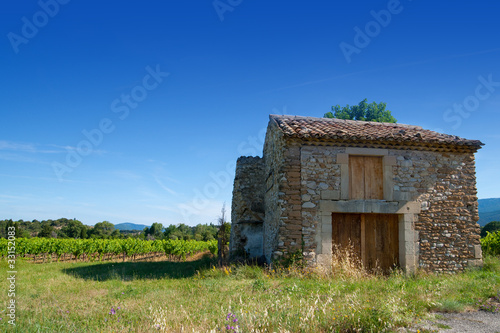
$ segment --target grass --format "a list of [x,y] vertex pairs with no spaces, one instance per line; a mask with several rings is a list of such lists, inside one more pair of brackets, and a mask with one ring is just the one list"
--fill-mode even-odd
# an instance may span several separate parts
[[[253,266],[233,266],[222,269],[213,268],[210,257],[188,262],[146,262],[60,263],[35,264],[18,261],[16,279],[16,327],[9,325],[5,310],[0,313],[0,331],[13,332],[154,332],[158,331],[177,332],[185,331],[194,332],[347,332],[360,331],[369,332],[394,331],[399,327],[411,326],[418,327],[419,321],[433,316],[432,311],[460,311],[477,309],[500,293],[500,259],[486,256],[484,269],[452,275],[439,275],[420,273],[410,276],[394,271],[388,276],[361,274],[345,268],[338,270],[336,274],[325,274],[299,268],[268,270]],[[9,299],[7,281],[3,277],[0,281],[0,301],[4,310]],[[7,262],[1,261],[0,271],[7,272]]]

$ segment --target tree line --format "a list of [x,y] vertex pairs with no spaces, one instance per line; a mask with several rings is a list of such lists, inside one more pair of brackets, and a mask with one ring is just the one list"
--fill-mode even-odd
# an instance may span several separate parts
[[481,231],[480,235],[482,239],[483,238],[487,236],[488,232],[490,233],[494,233],[500,230],[500,221],[492,221],[488,223],[485,226],[481,227]]
[[7,231],[9,227],[16,227],[16,238],[30,238],[34,237],[45,238],[56,238],[63,239],[67,238],[78,239],[120,239],[133,237],[134,238],[152,240],[189,240],[208,241],[217,239],[218,226],[211,224],[199,224],[196,226],[189,226],[184,224],[172,225],[165,228],[161,223],[155,223],[141,231],[123,231],[116,229],[114,225],[108,221],[104,221],[97,223],[93,226],[84,225],[81,221],[74,219],[61,218],[56,220],[41,220],[25,221],[21,220],[15,221],[11,219],[7,220],[0,220],[0,238],[7,238]]

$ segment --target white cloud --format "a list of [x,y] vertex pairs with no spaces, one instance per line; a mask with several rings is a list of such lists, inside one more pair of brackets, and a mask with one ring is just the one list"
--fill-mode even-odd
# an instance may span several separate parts
[[22,154],[10,153],[0,153],[0,160],[10,161],[15,162],[36,163],[42,163],[42,161],[36,159],[31,157],[20,155]]
[[4,150],[23,151],[32,152],[36,151],[35,146],[34,144],[28,143],[18,143],[9,141],[1,140],[0,141],[0,150]]
[[157,184],[164,190],[169,193],[173,195],[179,195],[174,190],[164,185],[164,183],[159,177],[155,176],[153,176]]

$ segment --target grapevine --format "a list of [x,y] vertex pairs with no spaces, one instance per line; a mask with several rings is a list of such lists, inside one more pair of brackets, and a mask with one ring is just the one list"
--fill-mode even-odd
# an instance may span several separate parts
[[[116,256],[121,255],[123,259],[128,258],[135,260],[139,256],[148,256],[156,258],[164,254],[168,259],[183,260],[198,253],[209,251],[214,255],[217,251],[217,241],[173,240],[144,240],[132,238],[124,239],[65,239],[43,238],[18,238],[16,241],[16,256],[25,257],[33,258],[35,262],[39,258],[43,258],[43,262],[56,258],[59,262],[61,257],[66,258],[67,255],[74,260],[91,260],[89,261],[112,259]],[[7,239],[0,239],[0,256],[4,259],[7,255],[8,244]]]

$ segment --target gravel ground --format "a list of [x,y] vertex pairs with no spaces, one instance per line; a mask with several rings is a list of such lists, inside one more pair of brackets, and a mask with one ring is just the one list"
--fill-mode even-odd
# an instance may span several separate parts
[[482,311],[475,312],[453,313],[435,313],[439,319],[432,320],[423,325],[420,325],[420,330],[425,329],[435,332],[445,332],[449,333],[460,332],[473,332],[477,333],[488,332],[500,332],[500,313],[494,313]]

